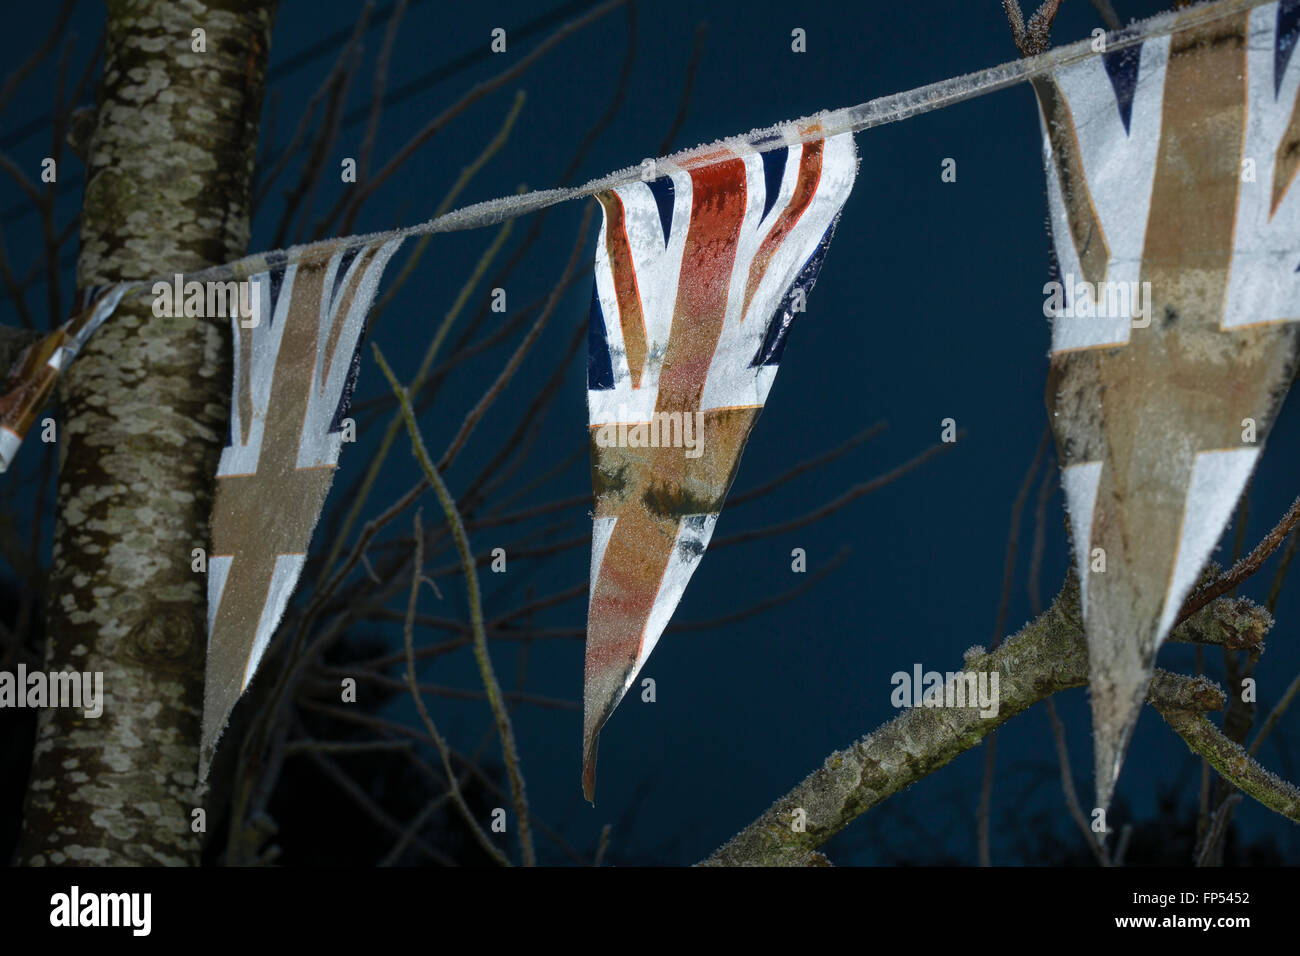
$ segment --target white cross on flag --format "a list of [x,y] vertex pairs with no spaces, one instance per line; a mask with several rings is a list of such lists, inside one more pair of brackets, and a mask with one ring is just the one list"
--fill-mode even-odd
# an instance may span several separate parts
[[211,521],[212,551],[208,564],[208,640],[200,772],[205,778],[218,740],[234,705],[251,680],[283,614],[303,568],[310,539],[335,473],[342,444],[342,423],[358,370],[357,349],[369,309],[385,266],[402,241],[396,239],[316,254],[309,260],[269,253],[266,271],[252,276],[256,306],[252,323],[233,315],[234,373],[229,441],[221,456]]

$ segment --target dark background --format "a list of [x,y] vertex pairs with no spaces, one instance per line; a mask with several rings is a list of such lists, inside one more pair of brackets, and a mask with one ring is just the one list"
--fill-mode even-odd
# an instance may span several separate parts
[[[781,371],[733,489],[739,494],[883,418],[883,435],[760,500],[724,511],[714,539],[798,516],[931,446],[948,416],[966,433],[956,447],[895,483],[801,530],[709,552],[674,618],[684,622],[728,614],[795,585],[790,549],[804,547],[812,574],[849,546],[849,557],[806,595],[731,625],[665,634],[643,673],[657,682],[656,704],[630,694],[603,731],[596,808],[581,800],[579,711],[520,707],[514,717],[533,810],[583,853],[594,849],[603,823],[613,822],[609,862],[690,864],[706,855],[837,750],[892,717],[890,674],[913,669],[958,670],[964,649],[993,640],[1013,501],[1042,436],[1049,327],[1041,312],[1049,260],[1038,122],[1030,88],[1022,86],[857,136],[862,165],[819,282],[791,335]],[[626,101],[583,161],[579,182],[654,156],[677,111],[698,22],[708,23],[687,115],[674,150],[1011,60],[1017,55],[998,0],[794,4],[758,2],[640,4]],[[557,183],[577,141],[608,104],[627,51],[627,14],[619,9],[553,50],[530,72],[482,101],[430,141],[368,205],[356,231],[391,228],[428,218],[452,181],[496,131],[518,88],[529,96],[508,143],[471,184],[457,205]],[[983,746],[862,818],[825,849],[836,863],[974,863]],[[999,732],[992,855],[994,863],[1055,863],[1090,860],[1065,811],[1049,725],[1040,705]],[[1133,862],[1187,862],[1201,764],[1149,708],[1133,739],[1110,825],[1135,824]],[[361,9],[357,3],[285,0],[275,21],[262,155],[277,154]],[[516,28],[561,6],[555,2],[447,4],[425,0],[408,11],[393,54],[390,92],[488,44],[493,27]],[[371,332],[402,378],[410,378],[433,329],[494,232],[486,230],[435,236],[420,269]],[[551,327],[447,477],[453,489],[488,460],[560,358],[590,299],[586,274],[563,300]],[[379,132],[376,167],[439,110],[550,32],[549,27],[388,106]],[[1246,548],[1270,529],[1296,494],[1300,415],[1292,399],[1274,430],[1251,492]],[[48,148],[49,65],[0,119],[0,147],[35,179]],[[586,578],[588,553],[581,547],[544,562],[512,561],[505,577],[483,574],[487,614],[528,592],[554,593]],[[569,361],[563,393],[542,425],[531,475],[566,457],[585,440],[585,356]],[[506,288],[513,304],[544,294],[561,274],[584,204],[574,201],[549,213],[544,242]],[[1289,581],[1258,677],[1261,721],[1300,667],[1300,584]],[[1247,800],[1238,810],[1229,861],[1300,862],[1300,833],[1284,819]],[[431,449],[443,448],[518,338],[465,371],[420,420]],[[581,701],[582,641],[565,638],[536,645],[527,663],[530,692]],[[1081,800],[1091,804],[1091,747],[1086,693],[1057,695]],[[19,272],[26,270],[38,225],[10,180],[0,181],[4,239]],[[1068,568],[1063,513],[1054,478],[1046,515],[1040,599],[1050,601]],[[0,49],[12,65],[50,28],[53,4],[13,7]],[[1032,615],[1026,581],[1040,473],[1031,486],[1007,622],[1010,634]],[[41,453],[34,437],[0,487],[7,509],[30,521],[31,476]],[[435,715],[448,736],[476,741],[490,725],[481,704],[436,700]],[[418,477],[402,438],[365,513],[370,517]],[[1296,780],[1296,713],[1289,713],[1259,755],[1265,766]],[[1087,36],[1101,22],[1088,2],[1065,0],[1052,35],[1059,45]],[[585,458],[519,503],[520,507],[590,490]],[[365,108],[388,3],[378,4],[350,105]],[[299,848],[300,860],[344,859],[354,819],[335,815],[314,852]],[[468,652],[421,672],[427,681],[473,688],[478,680]],[[102,28],[102,8],[83,2],[74,17],[78,70]],[[340,509],[343,485],[365,467],[370,434],[346,452],[328,509]],[[280,212],[279,188],[254,220],[252,250],[269,247]],[[585,622],[585,598],[540,612],[536,624],[575,628]],[[80,162],[67,154],[59,176],[64,216],[80,203]],[[279,811],[285,842],[318,808],[306,798]],[[383,394],[386,385],[366,350],[357,399]],[[1165,646],[1159,664],[1186,673],[1195,667],[1190,647]],[[1164,3],[1115,0],[1122,19],[1158,13]],[[349,125],[330,164],[355,151],[364,123]],[[493,651],[503,684],[514,680],[513,646]],[[326,175],[317,208],[328,208],[346,186]],[[464,614],[459,584],[440,611],[429,598],[425,612]],[[589,520],[579,508],[552,540],[579,534]],[[1262,601],[1276,560],[1243,590]],[[790,52],[792,28],[807,30],[807,53]],[[943,158],[957,160],[957,182],[940,182]],[[1205,655],[1210,676],[1222,675],[1218,652]],[[563,861],[543,840],[542,860]],[[594,230],[581,260],[590,269]],[[405,699],[390,713],[410,720]],[[495,545],[484,531],[474,548]]]

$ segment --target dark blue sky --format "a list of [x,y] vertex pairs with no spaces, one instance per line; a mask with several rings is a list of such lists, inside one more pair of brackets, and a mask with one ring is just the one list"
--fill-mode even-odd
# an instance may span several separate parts
[[[603,732],[596,809],[581,801],[579,712],[521,707],[514,716],[534,810],[577,847],[592,849],[604,822],[614,822],[611,862],[693,863],[751,820],[835,750],[892,717],[890,674],[903,669],[958,669],[964,649],[993,638],[1011,507],[1043,430],[1049,328],[1041,312],[1049,259],[1038,123],[1031,90],[1024,86],[858,135],[861,170],[807,311],[792,330],[778,378],[732,489],[738,495],[883,418],[884,434],[768,496],[723,512],[714,540],[797,517],[937,442],[942,418],[953,417],[966,434],[957,447],[891,486],[856,501],[824,522],[706,554],[675,617],[681,623],[724,615],[800,583],[790,569],[791,548],[805,548],[812,573],[849,547],[848,559],[807,594],[760,615],[709,630],[666,633],[643,674],[657,680],[656,704],[629,695]],[[708,25],[689,109],[674,149],[827,108],[840,107],[1012,59],[1016,53],[998,0],[795,4],[738,2],[641,4],[626,102],[588,153],[576,178],[583,181],[654,154],[675,116],[698,21]],[[529,97],[507,144],[470,185],[457,205],[556,183],[589,125],[608,106],[626,50],[627,18],[620,10],[552,51],[525,77],[488,96],[426,145],[368,205],[358,231],[412,223],[430,216],[451,182],[492,136],[519,88]],[[985,751],[977,749],[861,820],[828,848],[837,863],[975,861],[975,812]],[[1047,719],[1041,707],[1012,721],[999,735],[994,862],[1039,861],[1029,820],[1040,814],[1071,840]],[[372,332],[402,377],[411,377],[427,340],[494,230],[435,236],[422,266]],[[557,3],[413,4],[393,53],[392,89],[487,43],[494,26],[513,30]],[[284,0],[274,32],[271,64],[278,72],[263,116],[279,151],[334,54],[285,70],[300,52],[355,21],[358,3]],[[448,476],[453,491],[489,459],[559,361],[589,302],[593,232],[582,255],[586,273],[559,307],[552,325]],[[1149,707],[1137,727],[1112,823],[1149,825],[1164,787],[1194,801],[1200,764]],[[1253,547],[1295,496],[1300,417],[1293,399],[1275,429],[1253,487],[1246,540]],[[432,115],[538,41],[536,35],[387,109],[375,154],[380,164]],[[545,419],[530,464],[508,487],[520,487],[585,442],[584,356],[569,360],[562,393]],[[484,575],[486,613],[499,613],[531,588],[543,596],[586,579],[588,554],[582,547],[544,563],[513,561],[504,579]],[[551,287],[570,251],[583,204],[571,203],[549,214],[544,241],[507,285],[510,303],[522,305]],[[500,346],[461,373],[420,421],[431,449],[442,448],[509,353]],[[1258,675],[1261,710],[1271,707],[1300,666],[1300,584],[1292,580]],[[582,641],[559,638],[534,645],[525,686],[538,694],[581,700]],[[3,149],[27,170],[38,169],[47,130],[13,143],[10,132],[48,112],[45,84],[0,118]],[[1085,692],[1058,695],[1080,794],[1091,794],[1091,745]],[[1054,478],[1046,518],[1041,597],[1050,601],[1068,566],[1062,507]],[[1288,862],[1300,861],[1297,829],[1247,800],[1236,816],[1246,838],[1272,840]],[[436,718],[469,749],[489,725],[482,705],[434,701]],[[1032,485],[1007,625],[1012,632],[1031,616],[1025,581],[1039,480]],[[20,60],[54,14],[49,6],[18,11],[2,42],[8,63]],[[590,490],[585,458],[515,503],[522,508]],[[1296,714],[1289,715],[1260,754],[1266,766],[1295,781]],[[418,476],[403,444],[388,462],[368,516]],[[1098,23],[1090,3],[1066,0],[1053,35],[1058,44],[1085,37]],[[468,653],[421,672],[430,683],[475,686]],[[36,220],[5,216],[4,240],[22,272]],[[365,106],[383,26],[370,32],[351,106]],[[367,462],[367,437],[345,453],[331,508]],[[538,625],[583,627],[585,599],[540,612]],[[74,18],[85,57],[103,20],[98,5],[83,3]],[[270,245],[281,209],[274,200],[254,220],[254,250]],[[381,395],[385,384],[367,353],[357,399]],[[1185,673],[1193,667],[1190,648],[1165,647],[1159,664]],[[590,523],[583,509],[570,509],[554,541],[580,533]],[[1147,16],[1163,4],[1116,0],[1121,17]],[[332,162],[354,153],[364,128],[348,127]],[[495,652],[503,683],[514,680],[513,644]],[[22,197],[7,180],[0,188],[0,210],[16,206]],[[325,179],[317,212],[348,186]],[[792,28],[807,30],[808,53],[790,52]],[[1273,564],[1244,591],[1262,600]],[[957,160],[957,182],[940,182],[941,161]],[[81,186],[67,183],[63,204],[74,211]],[[488,530],[473,536],[476,550],[496,545]],[[1218,654],[1206,654],[1211,675],[1222,673]],[[430,597],[421,610],[449,614]]]

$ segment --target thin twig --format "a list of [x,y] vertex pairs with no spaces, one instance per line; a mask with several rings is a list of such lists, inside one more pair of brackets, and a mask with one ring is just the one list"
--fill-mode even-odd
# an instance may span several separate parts
[[408,0],[397,0],[387,26],[376,63],[371,91],[371,106],[359,154],[357,168],[357,178],[360,183],[366,181],[379,125],[392,51],[399,26],[405,14]]
[[[372,819],[383,828],[396,835],[403,834],[403,827],[377,804],[339,765],[324,753],[314,750],[305,751],[305,755],[331,779]],[[413,844],[424,854],[438,864],[451,867],[457,866],[456,862],[444,853],[422,840],[412,839]]]
[[423,724],[430,737],[434,742],[442,759],[452,800],[476,839],[486,852],[501,865],[510,866],[508,859],[482,829],[465,800],[452,767],[448,745],[435,725],[425,706],[417,681],[413,637],[415,612],[417,606],[421,580],[420,573],[423,563],[423,536],[420,525],[420,510],[414,515],[415,541],[414,569],[403,632],[406,661],[406,679],[411,695]]
[[593,209],[593,203],[588,203],[560,285],[553,289],[541,313],[493,383],[467,415],[457,433],[449,444],[438,463],[438,471],[443,471],[452,463],[484,415],[511,380],[525,356],[544,328],[558,303],[566,280],[575,273],[579,259],[584,247]]
[[[1031,463],[1024,476],[1012,506],[1007,542],[1005,549],[1003,574],[992,642],[989,650],[996,650],[1004,635],[1018,550],[1023,509],[1035,475],[1045,453],[1051,436],[1050,427],[1045,426]],[[976,814],[977,852],[980,867],[992,866],[990,845],[993,780],[996,765],[997,735],[995,730],[989,736],[985,747],[980,796]]]
[[1273,552],[1277,550],[1300,521],[1300,498],[1297,499],[1279,521],[1247,557],[1239,561],[1228,571],[1213,581],[1196,589],[1185,601],[1179,612],[1177,621],[1184,620],[1213,600],[1231,591],[1256,572]]
[[657,151],[661,156],[668,152],[685,122],[693,90],[697,67],[703,52],[704,40],[707,34],[707,23],[701,20],[696,26],[691,54],[685,72],[682,91],[676,113],[670,126]]
[[[937,443],[886,473],[852,487],[835,499],[801,516],[768,526],[739,533],[711,542],[710,547],[716,549],[794,530],[815,522],[839,510],[858,498],[876,491],[894,482],[933,458],[955,447],[955,443]],[[958,431],[958,437],[965,433]]]
[[883,432],[886,427],[886,422],[882,420],[876,422],[827,451],[801,462],[774,478],[742,493],[729,496],[727,502],[728,510],[733,511],[738,506],[763,496],[806,472],[819,468],[839,458],[846,452]]
[[1105,24],[1108,30],[1118,30],[1122,28],[1123,24],[1109,0],[1091,0],[1092,4]]
[[0,114],[6,108],[10,99],[24,80],[54,48],[65,29],[77,0],[64,0],[59,9],[52,28],[43,43],[33,51],[29,57],[9,74],[0,88]]
[[628,0],[609,0],[559,28],[508,69],[489,79],[476,84],[459,100],[442,111],[404,144],[376,174],[350,196],[340,197],[340,201],[317,225],[317,237],[323,236],[330,223],[341,214],[345,233],[355,215],[355,209],[390,178],[423,144],[469,107],[493,91],[512,82],[559,42],[620,6]]
[[532,867],[536,863],[523,776],[508,711],[493,669],[486,640],[477,574],[468,539],[454,500],[427,452],[411,407],[409,393],[400,385],[377,345],[371,344],[376,360],[393,390],[398,396],[411,440],[413,453],[425,473],[426,479],[437,495],[455,539],[467,588],[476,659],[496,722],[517,815],[524,865]]
[[1102,866],[1111,865],[1104,843],[1098,839],[1092,831],[1079,803],[1071,769],[1068,747],[1062,723],[1057,713],[1054,700],[1049,697],[1045,702],[1057,754],[1063,792],[1069,813],[1083,836],[1086,844]]
[[593,859],[592,866],[596,868],[601,867],[609,845],[612,828],[611,824],[605,824],[602,829],[596,853]]
[[[322,577],[328,575],[337,560],[344,543],[369,496],[382,464],[402,427],[401,415],[399,410],[393,415],[357,489],[350,495],[351,505],[341,526],[334,535],[334,543],[322,567]],[[505,242],[512,230],[513,222],[508,220],[502,227],[479,259],[474,269],[462,284],[459,293],[448,310],[430,342],[411,386],[414,391],[421,386],[444,338],[492,260]]]

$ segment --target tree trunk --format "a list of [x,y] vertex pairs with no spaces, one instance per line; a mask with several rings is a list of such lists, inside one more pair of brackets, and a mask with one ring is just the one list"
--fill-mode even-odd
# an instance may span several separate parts
[[[202,806],[196,779],[206,628],[206,578],[191,570],[191,549],[207,546],[209,508],[217,459],[226,436],[230,383],[229,320],[156,318],[149,294],[121,306],[69,368],[61,385],[57,517],[48,594],[46,670],[103,672],[104,708],[97,720],[79,710],[50,708],[41,714],[18,859],[26,864],[193,865],[199,863],[202,835],[193,831],[193,810]],[[97,117],[88,155],[78,271],[78,287],[192,271],[238,257],[247,250],[251,185],[274,0],[110,0]]]

